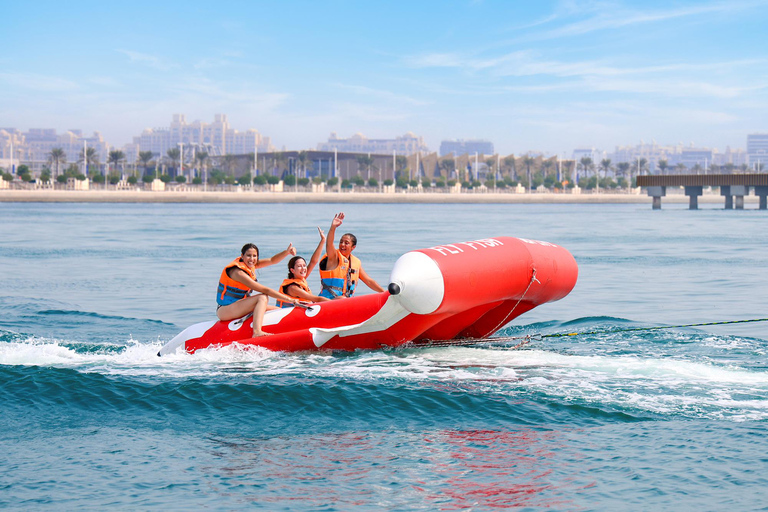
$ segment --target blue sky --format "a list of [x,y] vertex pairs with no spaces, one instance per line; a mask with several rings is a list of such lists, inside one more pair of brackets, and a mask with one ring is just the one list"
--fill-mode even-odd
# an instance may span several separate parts
[[0,39],[0,127],[100,130],[110,144],[120,146],[147,127],[168,126],[173,113],[185,113],[188,120],[212,121],[214,113],[225,113],[235,129],[256,128],[281,149],[313,148],[333,131],[345,138],[359,131],[372,138],[392,138],[410,131],[422,136],[433,151],[443,139],[486,138],[503,154],[536,151],[569,156],[575,147],[607,149],[644,142],[744,148],[747,133],[768,132],[768,0],[693,1],[448,1],[202,2],[191,0],[183,2],[5,2]]

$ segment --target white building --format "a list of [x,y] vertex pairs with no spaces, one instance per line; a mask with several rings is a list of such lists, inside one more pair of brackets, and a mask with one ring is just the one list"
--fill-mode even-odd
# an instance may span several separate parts
[[457,140],[442,140],[440,147],[440,156],[444,156],[450,154],[457,156],[467,154],[472,155],[476,153],[484,155],[491,155],[495,154],[493,143],[487,140],[475,139],[467,140],[459,139]]
[[212,156],[231,154],[239,155],[257,152],[271,152],[275,150],[270,138],[260,135],[258,131],[252,128],[242,133],[230,127],[225,114],[216,114],[213,123],[205,123],[198,120],[188,124],[184,114],[174,114],[170,126],[166,128],[143,129],[141,135],[134,137],[132,143],[125,146],[126,159],[130,162],[136,161],[140,151],[149,151],[158,156],[164,156],[169,149],[178,147],[182,143],[185,147],[185,161],[193,148],[198,151],[202,150],[208,152]]
[[[33,172],[39,172],[43,167],[48,166],[51,151],[55,148],[61,148],[66,156],[65,161],[58,171],[62,172],[72,163],[82,164],[85,146],[96,149],[100,162],[107,162],[108,146],[98,131],[89,137],[84,136],[81,130],[75,129],[59,134],[53,129],[31,129],[25,133],[14,128],[0,129],[0,152],[3,162],[8,161],[9,168],[12,159],[15,167],[21,164],[27,165]],[[13,158],[11,159],[11,144],[13,148]]]
[[757,133],[747,135],[747,150],[746,148],[748,163],[753,169],[757,163],[762,165],[763,170],[768,169],[768,133]]
[[317,144],[317,151],[332,151],[336,150],[340,152],[363,153],[384,154],[391,155],[394,151],[399,155],[409,155],[421,152],[428,153],[429,150],[421,137],[409,132],[402,136],[394,139],[369,139],[361,133],[356,134],[347,139],[340,139],[334,131],[330,136],[327,142]]

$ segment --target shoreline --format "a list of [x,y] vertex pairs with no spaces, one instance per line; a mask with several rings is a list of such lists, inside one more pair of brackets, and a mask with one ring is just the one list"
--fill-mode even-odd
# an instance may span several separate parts
[[[64,190],[6,190],[0,190],[0,203],[25,203],[32,202],[55,203],[349,203],[372,204],[561,204],[646,204],[651,208],[652,198],[644,194],[612,193],[585,193],[579,194],[557,193],[458,193],[423,192],[419,193],[330,192],[317,193],[313,192],[213,191],[162,191],[90,190],[86,191]],[[673,193],[662,198],[662,204],[688,204],[689,199],[687,195]],[[721,195],[710,194],[699,196],[699,204],[723,204],[724,199]],[[745,204],[757,203],[757,196],[745,196]]]

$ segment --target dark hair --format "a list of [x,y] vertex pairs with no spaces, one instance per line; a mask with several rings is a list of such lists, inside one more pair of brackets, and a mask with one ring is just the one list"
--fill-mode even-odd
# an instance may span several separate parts
[[292,271],[291,270],[295,265],[298,260],[303,260],[307,261],[301,256],[298,256],[298,255],[291,258],[288,263],[288,279],[294,279],[295,277]]
[[247,243],[242,247],[241,252],[241,257],[245,255],[246,252],[250,249],[255,249],[257,253],[257,261],[258,263],[259,251],[258,247],[255,244],[251,243]]
[[346,236],[350,237],[351,241],[352,241],[352,245],[356,247],[357,243],[357,239],[356,236],[350,233],[346,233],[341,237]]

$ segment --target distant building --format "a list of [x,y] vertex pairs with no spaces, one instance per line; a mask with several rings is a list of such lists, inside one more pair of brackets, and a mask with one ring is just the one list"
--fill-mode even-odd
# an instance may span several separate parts
[[733,150],[727,145],[724,153],[717,153],[713,156],[715,164],[723,166],[724,165],[732,165],[736,167],[747,164],[747,152],[743,149],[739,149]]
[[385,154],[390,156],[394,151],[399,155],[408,155],[415,154],[419,152],[430,152],[421,137],[409,132],[402,136],[394,139],[369,139],[361,133],[357,133],[349,138],[345,139],[338,138],[336,133],[332,132],[327,142],[317,144],[317,151],[331,151],[359,153]]
[[667,174],[682,164],[688,170],[698,167],[703,170],[708,169],[712,164],[727,163],[726,160],[738,160],[738,156],[730,152],[727,157],[719,154],[716,148],[698,148],[692,144],[686,147],[681,144],[663,146],[653,142],[649,144],[642,142],[638,145],[617,147],[614,153],[608,156],[614,165],[621,162],[627,162],[636,166],[639,159],[645,159],[647,163],[647,169],[652,175],[660,172],[658,165],[659,161],[664,160],[667,164]]
[[80,129],[73,129],[61,134],[57,133],[55,129],[31,129],[25,133],[13,128],[0,129],[0,153],[2,160],[10,163],[11,157],[10,148],[13,144],[13,166],[16,167],[21,164],[25,164],[33,171],[38,172],[47,165],[51,151],[55,148],[60,148],[64,151],[66,158],[66,164],[58,170],[62,172],[72,163],[82,163],[85,146],[95,149],[101,162],[106,162],[108,150],[108,145],[97,131],[90,137],[85,137]]
[[184,114],[174,114],[170,126],[166,128],[145,129],[140,135],[133,138],[133,143],[125,145],[126,160],[130,162],[136,161],[139,151],[149,151],[159,156],[164,156],[169,149],[178,147],[182,143],[187,151],[192,149],[206,151],[212,156],[218,156],[228,154],[241,155],[256,152],[266,152],[275,151],[270,138],[262,136],[254,129],[250,129],[244,132],[240,132],[230,127],[225,114],[216,114],[212,123],[205,123],[198,120],[188,124]]
[[747,135],[747,147],[746,152],[749,165],[754,168],[756,164],[760,163],[764,169],[768,168],[768,133],[757,133]]
[[478,139],[474,140],[467,140],[459,139],[457,140],[445,140],[441,142],[440,149],[440,156],[444,156],[450,154],[457,156],[467,154],[472,155],[476,153],[484,155],[491,155],[495,154],[493,142]]

